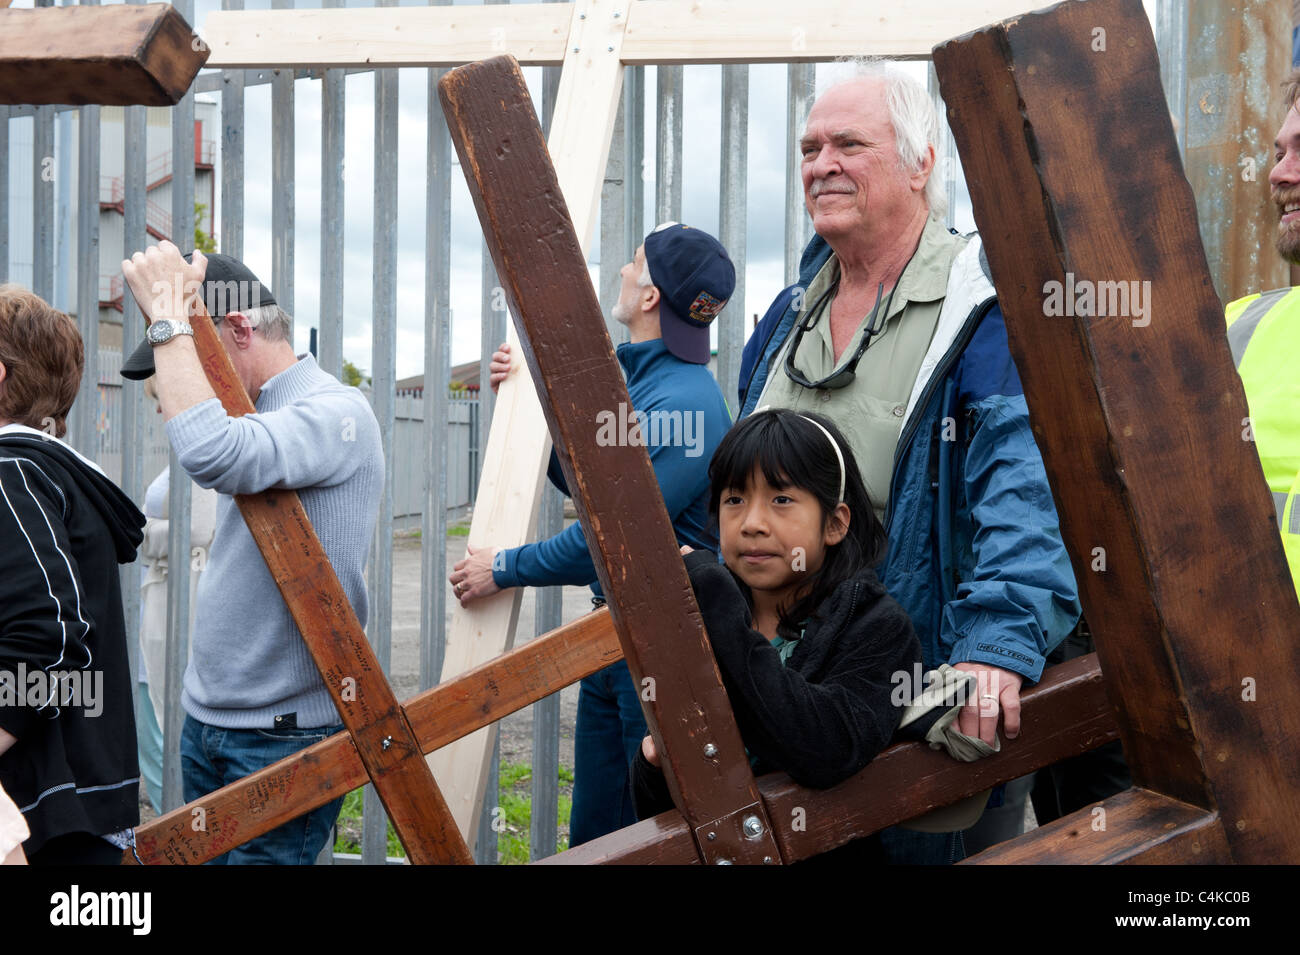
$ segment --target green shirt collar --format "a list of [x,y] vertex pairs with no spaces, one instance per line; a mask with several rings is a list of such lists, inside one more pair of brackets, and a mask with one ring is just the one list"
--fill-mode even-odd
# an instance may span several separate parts
[[[945,297],[951,263],[963,244],[961,237],[951,234],[943,224],[932,216],[926,221],[916,252],[904,271],[892,298],[885,320],[891,319],[902,312],[909,302],[933,302]],[[811,283],[806,293],[811,302],[815,302],[839,277],[838,257],[833,253]],[[829,343],[829,327],[823,334]],[[889,301],[889,292],[882,301]]]

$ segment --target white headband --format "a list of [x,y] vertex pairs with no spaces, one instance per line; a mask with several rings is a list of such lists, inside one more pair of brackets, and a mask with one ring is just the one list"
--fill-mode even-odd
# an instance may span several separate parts
[[[829,431],[821,424],[815,420],[799,413],[799,417],[815,426],[824,434],[834,450],[839,467],[840,477],[840,483],[837,504],[844,503],[844,498],[846,475],[846,470],[843,456],[838,444]],[[773,410],[770,406],[764,406],[756,409],[755,414]]]

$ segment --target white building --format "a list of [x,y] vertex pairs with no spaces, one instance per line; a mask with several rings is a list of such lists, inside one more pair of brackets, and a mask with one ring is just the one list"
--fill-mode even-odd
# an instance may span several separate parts
[[[101,110],[99,210],[99,301],[101,349],[120,350],[123,284],[119,266],[127,251],[124,247],[124,109],[104,106]],[[64,110],[56,114],[54,156],[42,158],[43,174],[53,178],[55,196],[54,237],[55,283],[51,304],[75,316],[77,279],[76,238],[78,215],[77,177],[78,135],[76,111]],[[33,267],[33,119],[20,117],[9,121],[9,260],[6,280],[30,287]],[[146,112],[146,226],[150,241],[172,239],[186,252],[194,246],[194,236],[177,238],[172,233],[172,180],[171,109],[153,107]],[[213,238],[219,111],[217,103],[199,96],[195,102],[195,177],[196,229]]]

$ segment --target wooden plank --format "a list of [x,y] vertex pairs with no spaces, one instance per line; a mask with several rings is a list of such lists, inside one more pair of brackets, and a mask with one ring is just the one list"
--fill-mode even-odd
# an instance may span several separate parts
[[684,865],[701,864],[691,831],[684,819],[677,812],[669,812],[632,825],[564,852],[536,861],[538,865]]
[[205,23],[205,39],[213,51],[211,65],[220,68],[452,66],[502,54],[512,55],[523,65],[560,65],[572,53],[569,19],[575,11],[592,10],[587,19],[598,28],[616,19],[628,25],[621,56],[624,64],[811,62],[868,54],[924,60],[935,43],[1024,9],[1026,0],[969,0],[937,6],[918,18],[903,0],[873,5],[869,14],[842,0],[807,0],[794,6],[783,0],[637,0],[627,6],[580,2],[567,4],[525,4],[512,7],[507,15],[481,7],[321,10],[234,11],[210,13]]
[[967,0],[926,6],[924,16],[917,16],[916,7],[902,0],[874,3],[868,8],[841,0],[811,0],[792,5],[786,0],[640,0],[632,5],[623,59],[625,64],[774,63],[826,61],[849,56],[881,55],[899,59],[927,59],[934,44],[1025,9],[1026,0]]
[[213,11],[205,20],[204,39],[212,51],[211,65],[226,68],[258,68],[264,65],[354,67],[448,67],[509,52],[526,65],[559,65],[564,62],[575,4],[524,4],[504,12],[481,6]]
[[[1043,680],[1023,695],[1022,734],[1014,741],[1004,740],[1001,753],[973,764],[960,763],[922,743],[897,744],[882,753],[857,775],[829,790],[813,790],[796,785],[784,772],[762,777],[758,782],[786,862],[809,858],[1008,780],[1114,740],[1118,732],[1094,653],[1046,670]],[[673,857],[690,845],[690,830],[677,812],[669,812],[637,825],[643,828],[654,822],[659,844],[647,838],[648,828],[624,829],[546,860],[555,864],[587,863],[638,864]]]
[[194,41],[189,23],[168,4],[9,9],[0,13],[0,104],[86,104],[171,106],[180,101],[209,55]]
[[964,860],[962,864],[982,865],[1027,864],[1084,864],[1103,865],[1126,864],[1227,864],[1231,859],[1219,815],[1144,789],[1131,789]]
[[[1018,366],[1083,599],[1118,716],[1125,752],[1137,785],[1203,808],[1219,808],[1235,862],[1300,861],[1300,794],[1291,747],[1266,743],[1300,739],[1300,694],[1288,676],[1300,671],[1300,615],[1256,453],[1242,435],[1247,412],[1197,230],[1195,202],[1182,171],[1160,81],[1151,29],[1138,0],[1069,1],[936,47],[934,59]],[[1079,290],[1121,281],[1133,297],[1127,309],[1087,307]],[[1083,315],[1057,315],[1050,295],[1059,289]],[[1109,40],[1104,55],[1091,49],[1100,29]]]
[[[348,732],[342,732],[136,829],[137,850],[144,864],[199,864],[351,791],[368,781],[366,770]],[[584,616],[470,672],[411,698],[403,707],[423,753],[431,752],[470,732],[496,721],[620,659],[622,652],[607,609]],[[201,814],[203,826],[200,830],[194,824]]]
[[[411,729],[386,680],[347,597],[295,491],[274,490],[255,495],[236,495],[235,501],[307,645],[372,782],[377,789],[412,863],[469,862],[469,853],[454,824]],[[228,415],[239,416],[255,412],[200,298],[190,309],[197,348],[205,372]]]
[[[626,8],[627,0],[581,0],[575,17],[549,138],[550,152],[583,249],[589,249],[622,81],[619,53],[625,16],[612,16]],[[532,541],[551,443],[544,416],[522,356],[517,329],[510,323],[506,332],[518,369],[500,386],[486,448],[467,543],[476,547],[514,547]],[[483,663],[512,646],[522,592],[517,588],[474,603],[467,609],[456,604],[447,633],[443,679]],[[491,764],[495,730],[484,730],[429,759],[463,835],[472,842]]]
[[[769,862],[779,858],[684,568],[646,448],[600,442],[594,416],[599,410],[630,407],[626,386],[615,359],[578,236],[572,224],[519,65],[506,56],[450,71],[440,82],[439,91],[454,144],[517,326],[553,439],[564,450],[559,459],[587,539],[598,558],[595,563],[635,683],[648,677],[659,689],[647,702],[647,722],[663,756],[669,787],[693,829],[709,828],[718,838],[700,843],[703,858],[741,862]],[[759,833],[747,840],[741,832],[742,818],[758,817]],[[653,575],[635,572],[632,562],[655,570]]]

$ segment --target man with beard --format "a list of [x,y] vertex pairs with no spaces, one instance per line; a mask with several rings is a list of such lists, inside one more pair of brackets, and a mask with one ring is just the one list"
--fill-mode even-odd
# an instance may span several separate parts
[[[1300,416],[1300,376],[1295,373],[1294,362],[1300,355],[1300,287],[1288,287],[1244,297],[1227,305],[1228,342],[1247,397],[1250,414],[1248,435],[1252,435],[1273,499],[1294,584],[1300,592]],[[1275,140],[1275,165],[1269,176],[1272,198],[1280,217],[1276,245],[1281,256],[1290,263],[1300,263],[1300,110],[1300,70],[1294,70],[1284,85],[1284,101],[1288,112]]]

